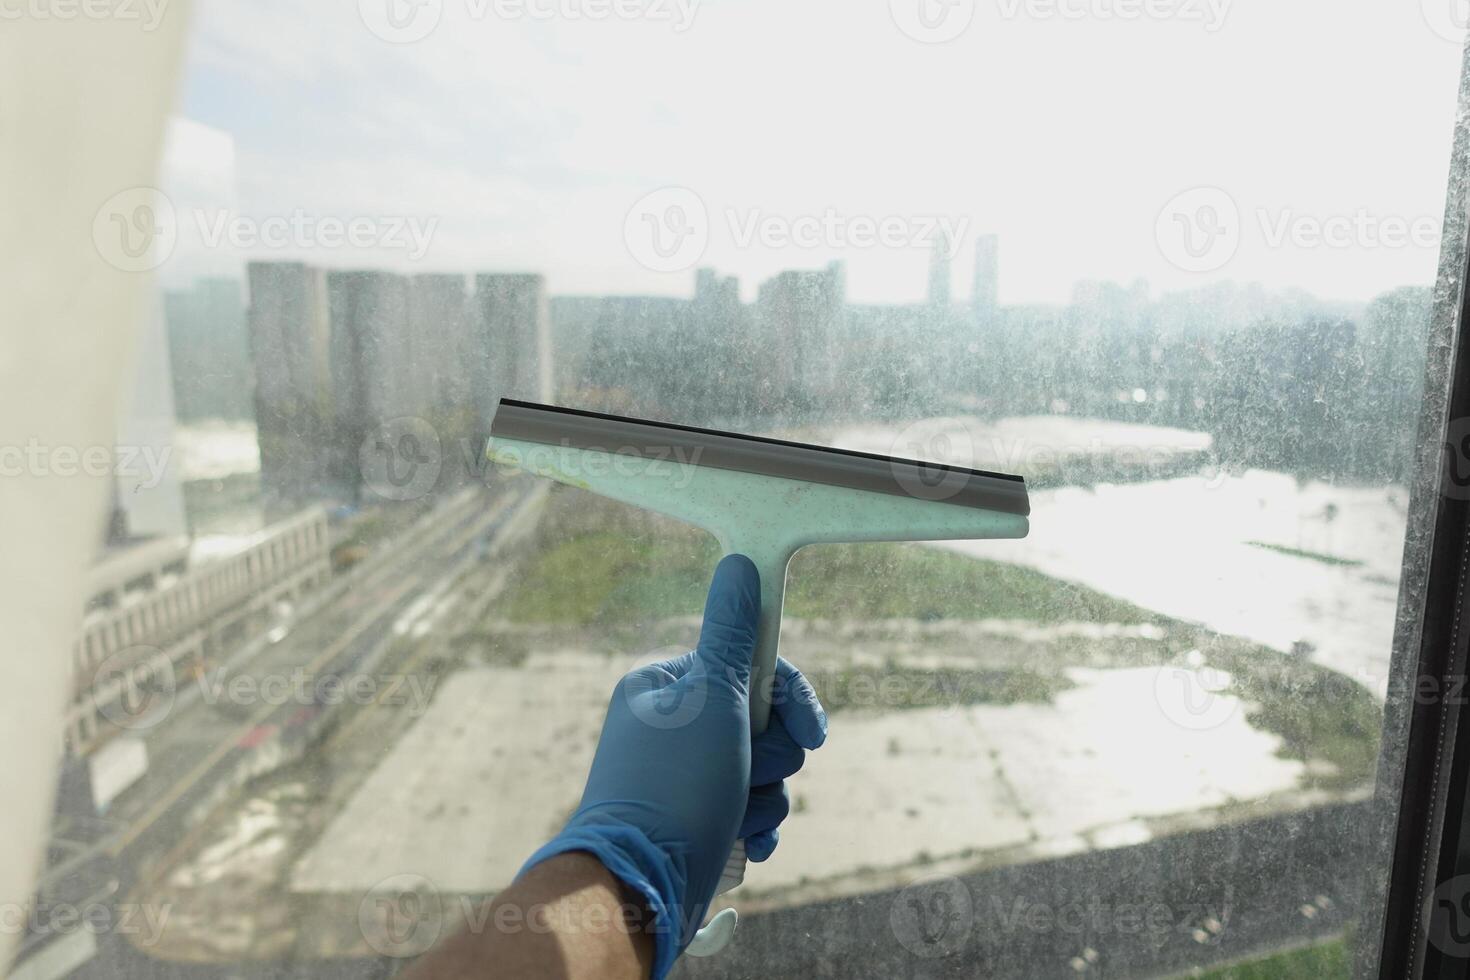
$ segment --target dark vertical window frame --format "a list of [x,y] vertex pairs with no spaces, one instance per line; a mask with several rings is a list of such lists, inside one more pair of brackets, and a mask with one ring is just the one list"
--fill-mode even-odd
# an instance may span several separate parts
[[1470,61],[1464,57],[1449,173],[1441,252],[1428,339],[1427,368],[1402,569],[1401,588],[1385,710],[1371,839],[1391,843],[1364,877],[1369,890],[1357,935],[1355,972],[1358,977],[1408,978],[1465,976],[1465,960],[1446,955],[1441,944],[1430,942],[1429,901],[1439,883],[1470,869],[1462,854],[1470,844],[1470,832],[1463,825],[1470,772],[1470,714],[1466,710],[1467,641],[1470,637],[1470,604],[1464,601],[1470,582],[1470,481],[1460,475],[1470,471],[1470,355],[1464,333],[1470,305],[1466,210],[1470,193]]

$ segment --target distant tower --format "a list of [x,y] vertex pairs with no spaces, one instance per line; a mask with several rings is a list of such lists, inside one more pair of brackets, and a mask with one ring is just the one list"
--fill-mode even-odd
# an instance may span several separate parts
[[327,479],[326,450],[331,445],[334,393],[331,354],[331,324],[326,273],[300,263],[250,262],[247,268],[250,302],[247,323],[255,386],[254,399],[261,467],[260,474],[262,493],[268,513],[298,507],[304,502],[322,499]]
[[469,377],[469,364],[473,349],[472,318],[465,274],[435,273],[415,275],[410,285],[408,329],[411,339],[415,387],[424,393],[422,406],[436,415],[451,415],[465,411],[472,393]]
[[976,237],[974,274],[972,294],[972,303],[977,319],[984,320],[989,318],[994,314],[997,304],[998,272],[998,238],[994,235],[981,235]]
[[473,390],[482,420],[488,424],[500,397],[512,397],[544,402],[553,400],[555,383],[548,300],[545,278],[538,274],[480,274],[475,277],[474,309],[476,314]]
[[716,269],[703,267],[696,270],[695,283],[695,296],[697,302],[712,295],[718,280]]
[[835,372],[835,348],[841,341],[844,320],[846,276],[844,263],[837,259],[820,270],[787,270],[762,283],[758,290],[757,313],[770,355],[772,385],[794,404],[815,404],[831,398],[837,383]]
[[362,437],[356,430],[361,427],[364,431],[395,418],[425,415],[429,392],[415,373],[417,367],[410,322],[410,280],[393,272],[375,271],[332,271],[327,274],[331,330],[330,352],[335,413],[339,421],[349,423],[350,440],[346,443],[354,455],[350,465],[356,466],[355,454]]
[[930,306],[938,308],[948,308],[951,302],[951,278],[950,257],[952,242],[947,232],[940,231],[931,245],[931,252],[929,265],[928,302]]
[[696,271],[694,304],[704,309],[715,308],[726,311],[739,305],[739,279],[733,276],[720,277],[714,268],[701,268]]

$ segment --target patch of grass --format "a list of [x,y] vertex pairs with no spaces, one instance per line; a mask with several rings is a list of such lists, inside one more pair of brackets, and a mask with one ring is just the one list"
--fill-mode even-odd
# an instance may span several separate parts
[[[850,666],[834,671],[807,671],[809,678],[819,692],[823,706],[829,713],[864,708],[888,711],[936,707],[949,708],[979,704],[1049,703],[1055,694],[1075,685],[1060,672],[1044,672],[1023,668],[972,669],[960,668],[926,669],[907,667],[891,662],[881,666]],[[890,743],[889,754],[897,754],[896,745]]]
[[1338,770],[1333,774],[1311,774],[1304,784],[1324,788],[1351,788],[1371,781],[1376,770],[1383,711],[1374,696],[1358,681],[1323,666],[1257,646],[1216,637],[1198,637],[1209,650],[1208,664],[1231,674],[1230,691],[1250,704],[1247,719],[1254,728],[1274,733],[1282,739],[1280,756],[1305,761],[1309,759],[1329,762]]
[[[1160,625],[1168,634],[1162,645],[1149,645],[1138,665],[1167,662],[1168,651],[1203,650],[1209,665],[1231,673],[1231,692],[1248,703],[1250,725],[1281,737],[1281,757],[1329,763],[1336,772],[1314,771],[1305,777],[1305,785],[1329,789],[1355,788],[1373,780],[1382,712],[1374,696],[1354,679],[1308,661],[1155,614],[1127,602],[1020,567],[913,544],[821,545],[797,553],[788,582],[785,611],[792,617],[854,621],[890,619],[1007,619],[1044,624],[1083,622]],[[514,622],[606,630],[609,637],[674,616],[697,617],[719,551],[712,538],[675,523],[600,506],[579,495],[558,519],[545,521],[499,611]],[[980,704],[1046,703],[1071,685],[1062,668],[1071,665],[1107,666],[1092,659],[1097,643],[1081,638],[1064,638],[1051,645],[1045,672],[1024,664],[930,670],[894,664],[847,668],[833,676],[816,678],[828,711],[871,706],[900,708]],[[884,683],[894,703],[883,701]]]
[[818,545],[797,552],[790,569],[786,606],[792,615],[810,618],[840,616],[873,619],[914,617],[922,620],[999,618],[1051,623],[1077,621],[1133,624],[1158,621],[1158,617],[1130,603],[1016,565],[986,560],[917,544]]
[[699,613],[710,573],[719,556],[713,540],[679,535],[667,540],[610,531],[577,534],[532,553],[522,567],[523,574],[508,595],[504,607],[505,615],[513,621],[582,626],[628,625],[647,618]]
[[1276,954],[1214,970],[1192,975],[1204,980],[1325,980],[1351,976],[1349,950],[1345,939],[1338,939],[1320,944]]
[[[1075,621],[1126,623],[1157,622],[1160,618],[1132,604],[1023,568],[913,544],[820,545],[800,551],[791,564],[785,610],[795,617],[861,619],[916,618],[921,620],[1002,618],[1048,623]],[[719,551],[712,540],[700,535],[589,531],[542,544],[528,559],[523,575],[508,598],[505,613],[514,621],[584,626],[629,624],[651,618],[698,614]]]
[[1258,541],[1247,541],[1248,545],[1290,556],[1307,559],[1331,566],[1350,567],[1359,567],[1364,563],[1357,560],[1343,558],[1318,552]]

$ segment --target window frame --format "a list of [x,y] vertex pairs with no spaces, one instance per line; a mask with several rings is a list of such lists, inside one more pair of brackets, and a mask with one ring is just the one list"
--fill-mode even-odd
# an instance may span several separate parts
[[[1470,576],[1470,485],[1448,493],[1449,462],[1456,458],[1449,428],[1470,418],[1470,359],[1465,326],[1470,316],[1470,262],[1466,214],[1470,194],[1470,57],[1463,56],[1440,260],[1428,341],[1424,398],[1407,529],[1399,603],[1382,734],[1373,839],[1393,842],[1381,861],[1367,868],[1370,898],[1359,928],[1354,972],[1357,977],[1464,978],[1470,975],[1470,959],[1434,945],[1424,912],[1437,886],[1470,870],[1470,691],[1470,609],[1462,601]],[[1386,876],[1388,888],[1373,895]]]

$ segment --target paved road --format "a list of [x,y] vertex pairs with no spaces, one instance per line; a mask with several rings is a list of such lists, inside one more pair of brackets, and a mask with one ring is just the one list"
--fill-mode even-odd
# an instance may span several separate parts
[[[459,493],[383,543],[374,555],[318,592],[303,598],[292,632],[275,644],[257,644],[253,657],[233,656],[226,672],[210,671],[203,679],[178,676],[170,710],[135,732],[147,741],[150,770],[116,802],[104,821],[96,821],[96,842],[80,851],[64,873],[47,876],[46,902],[122,901],[169,867],[174,854],[185,849],[212,809],[267,759],[258,749],[272,739],[288,750],[301,749],[320,735],[332,715],[331,706],[298,685],[274,689],[269,698],[258,685],[267,678],[340,678],[369,674],[395,637],[394,624],[419,601],[475,560],[482,542],[493,537],[528,500],[527,486],[491,491],[475,486]],[[107,965],[131,954],[124,941],[104,935],[94,965],[106,976],[130,975]],[[244,676],[255,686],[245,698],[235,697],[219,684]],[[95,885],[114,881],[99,899]],[[153,968],[140,967],[137,976],[153,976]]]
[[[315,697],[301,698],[293,687],[266,689],[261,682],[288,683],[299,670],[314,684],[324,677],[350,675],[392,637],[391,626],[428,584],[441,561],[471,549],[517,499],[511,494],[494,500],[475,488],[406,529],[358,572],[336,600],[296,626],[290,634],[233,674],[177,679],[180,690],[205,685],[207,693],[175,701],[178,709],[147,733],[150,772],[121,799],[111,815],[122,828],[107,844],[109,852],[136,867],[171,848],[238,779],[249,754],[265,739],[307,737],[326,706]],[[249,678],[246,697],[231,697],[228,682],[239,675]]]

